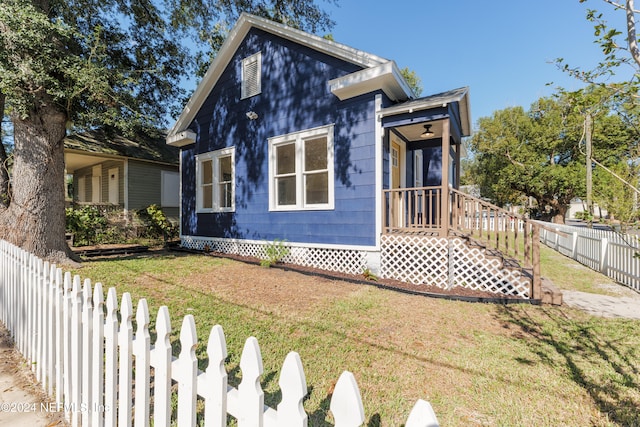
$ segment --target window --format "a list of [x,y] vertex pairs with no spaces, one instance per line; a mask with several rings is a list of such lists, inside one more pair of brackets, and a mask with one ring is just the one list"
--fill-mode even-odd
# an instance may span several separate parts
[[235,148],[233,147],[202,154],[197,156],[197,212],[230,212],[235,211],[235,175],[234,171],[235,159]]
[[241,99],[249,98],[258,94],[261,92],[261,53],[259,52],[242,60],[242,74],[241,78],[242,82],[241,89]]
[[333,196],[334,176],[333,169],[333,125],[331,125],[300,132],[294,133],[269,139],[269,150],[270,154],[269,165],[270,186],[269,197],[271,210],[298,210],[333,209],[334,205]]

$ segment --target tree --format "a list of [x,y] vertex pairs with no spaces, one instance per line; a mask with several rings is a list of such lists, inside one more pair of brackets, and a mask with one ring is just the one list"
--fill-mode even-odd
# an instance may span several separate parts
[[[164,127],[166,114],[179,111],[186,96],[179,80],[203,65],[215,54],[232,22],[245,10],[305,30],[314,31],[332,27],[331,19],[311,0],[224,0],[205,2],[197,0],[4,0],[0,4],[0,91],[6,103],[1,111],[10,111],[14,134],[12,197],[8,207],[0,211],[0,236],[42,257],[64,262],[70,254],[64,236],[64,171],[63,140],[68,129],[79,130],[104,126],[115,127],[126,133],[150,127]],[[183,43],[186,39],[195,42],[197,50],[191,53]]]
[[411,70],[407,67],[400,69],[401,74],[408,84],[412,90],[414,95],[417,97],[421,96],[423,91],[422,82],[420,78],[415,71]]
[[[481,188],[481,194],[498,204],[517,203],[525,196],[535,199],[538,213],[544,219],[562,223],[571,200],[584,195],[585,181],[585,167],[581,144],[583,125],[582,115],[576,105],[576,99],[584,100],[591,96],[591,88],[569,96],[565,93],[557,97],[542,98],[533,104],[527,113],[520,106],[497,111],[491,117],[479,119],[479,128],[471,139],[471,149],[474,153],[474,159],[470,174]],[[602,108],[596,113],[598,126],[594,130],[594,145],[600,153],[607,153],[613,159],[629,141],[626,127],[618,116],[609,114],[609,109]]]

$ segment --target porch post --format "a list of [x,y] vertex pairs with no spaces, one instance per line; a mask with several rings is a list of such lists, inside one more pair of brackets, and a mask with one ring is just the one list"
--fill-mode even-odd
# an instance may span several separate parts
[[444,237],[448,236],[449,224],[449,214],[451,202],[450,203],[449,186],[450,147],[450,126],[449,119],[445,119],[443,122],[442,131],[442,143],[441,190],[441,211],[440,215],[441,223],[441,232],[440,236]]

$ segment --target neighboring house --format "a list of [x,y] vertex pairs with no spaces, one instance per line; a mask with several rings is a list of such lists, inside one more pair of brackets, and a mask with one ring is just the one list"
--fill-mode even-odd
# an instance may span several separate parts
[[[449,221],[426,224],[429,218],[449,218],[448,193],[459,185],[462,138],[471,134],[469,91],[466,87],[416,99],[393,61],[251,15],[243,13],[167,137],[167,145],[181,148],[181,238],[183,246],[262,257],[266,246],[282,239],[290,249],[286,262],[358,274],[367,269],[393,277],[392,270],[415,267],[388,267],[407,255],[391,253],[390,233],[418,223],[433,235],[447,238]],[[409,201],[407,191],[412,188],[429,188],[428,192]]]
[[140,135],[130,139],[117,134],[112,134],[101,131],[90,131],[68,136],[64,141],[66,173],[73,176],[73,182],[70,191],[74,203],[100,205],[120,208],[126,211],[133,211],[155,204],[161,207],[168,217],[179,218],[179,150],[164,143],[164,138],[153,138],[146,135]]

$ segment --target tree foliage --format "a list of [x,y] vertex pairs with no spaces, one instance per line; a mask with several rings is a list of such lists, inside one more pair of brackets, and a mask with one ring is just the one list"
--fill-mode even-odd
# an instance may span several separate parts
[[[580,107],[580,102],[584,103],[601,90],[595,86],[582,91],[557,97],[541,98],[526,112],[520,106],[497,111],[490,117],[479,119],[478,128],[470,142],[474,157],[470,174],[481,188],[481,194],[498,204],[519,203],[528,197],[535,200],[535,209],[542,218],[562,221],[571,199],[584,196],[585,188],[585,160],[583,150],[583,118]],[[594,151],[615,161],[622,156],[633,140],[628,129],[619,116],[610,113],[610,108],[601,107],[597,113],[594,122]]]
[[407,67],[400,69],[401,74],[412,90],[414,95],[417,97],[421,96],[423,89],[422,82],[420,78],[414,70],[411,70]]
[[248,12],[312,32],[331,28],[332,20],[313,0],[80,0],[3,0],[0,5],[0,94],[5,103],[1,113],[9,112],[13,123],[15,143],[12,200],[19,201],[0,211],[0,232],[16,244],[30,249],[39,255],[47,257],[53,252],[68,252],[64,238],[63,138],[69,128],[75,131],[99,127],[114,127],[128,135],[140,129],[165,128],[168,113],[178,114],[187,96],[180,84],[183,78],[190,77],[214,56],[231,26],[242,12]]

